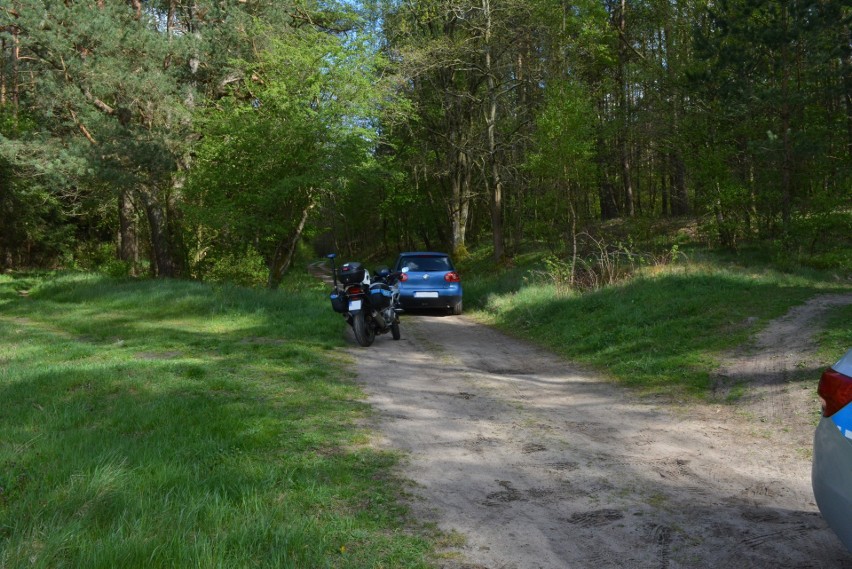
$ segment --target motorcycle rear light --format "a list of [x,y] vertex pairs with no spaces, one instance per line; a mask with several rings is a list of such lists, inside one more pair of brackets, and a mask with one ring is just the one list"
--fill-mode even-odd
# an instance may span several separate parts
[[844,407],[852,401],[852,378],[830,368],[823,372],[818,387],[818,394],[821,400],[823,409],[823,416],[829,417]]
[[446,273],[444,277],[444,280],[448,282],[460,282],[460,276],[457,272],[453,271]]
[[357,286],[352,286],[354,287],[349,288],[347,292],[350,296],[355,295],[359,295],[364,293],[364,291],[361,287]]

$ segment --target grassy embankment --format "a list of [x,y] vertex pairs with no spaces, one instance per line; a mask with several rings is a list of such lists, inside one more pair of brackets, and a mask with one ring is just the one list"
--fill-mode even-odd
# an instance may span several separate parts
[[304,283],[296,293],[286,289],[276,293],[165,281],[124,282],[80,275],[45,278],[0,277],[0,564],[1,568],[266,567],[423,567],[430,551],[426,541],[400,530],[404,513],[395,502],[400,485],[387,474],[397,457],[369,448],[361,422],[370,412],[335,349],[341,345],[343,321],[328,308],[325,295],[314,284]]
[[[485,254],[470,259],[465,266],[465,307],[480,320],[549,348],[571,360],[587,364],[618,381],[648,393],[668,393],[680,397],[706,396],[711,386],[711,374],[723,352],[744,344],[770,321],[817,294],[852,293],[852,275],[808,270],[781,272],[762,264],[744,265],[698,252],[678,256],[673,264],[640,266],[633,276],[610,286],[581,293],[556,289],[552,273],[544,272],[540,254],[521,259],[516,267],[495,272]],[[821,356],[828,366],[852,345],[852,305],[832,310],[818,338]],[[791,379],[816,382],[820,369],[801,370]]]

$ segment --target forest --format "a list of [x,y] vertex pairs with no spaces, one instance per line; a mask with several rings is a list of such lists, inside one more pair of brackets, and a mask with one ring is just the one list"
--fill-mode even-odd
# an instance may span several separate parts
[[852,265],[852,8],[839,0],[265,0],[0,0],[0,270],[83,267],[113,274],[228,281],[276,288],[299,255],[337,251],[366,258],[388,256],[407,248],[445,249],[462,258],[474,247],[487,247],[495,262],[505,262],[532,245],[563,257],[576,256],[584,235],[611,222],[686,223],[705,246],[735,251],[753,242],[822,268]]

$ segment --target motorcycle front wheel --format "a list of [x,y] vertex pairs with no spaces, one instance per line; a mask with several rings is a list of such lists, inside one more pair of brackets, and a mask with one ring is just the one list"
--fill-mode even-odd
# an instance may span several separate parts
[[359,345],[363,347],[367,347],[371,345],[375,338],[375,332],[372,327],[366,321],[364,311],[358,311],[353,316],[353,328],[356,339]]
[[391,324],[391,331],[393,340],[400,340],[401,336],[399,324],[398,322],[395,322]]

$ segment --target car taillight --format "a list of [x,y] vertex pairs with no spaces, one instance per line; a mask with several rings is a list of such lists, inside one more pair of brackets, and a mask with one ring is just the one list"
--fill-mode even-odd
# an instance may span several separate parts
[[404,282],[408,281],[408,277],[407,273],[402,273],[399,279],[400,282]]
[[822,402],[823,416],[828,417],[832,415],[844,407],[852,401],[852,378],[830,368],[823,372],[818,387],[818,394]]
[[460,282],[460,276],[457,272],[453,271],[446,273],[444,277],[444,280],[448,282]]

